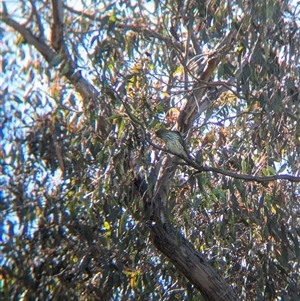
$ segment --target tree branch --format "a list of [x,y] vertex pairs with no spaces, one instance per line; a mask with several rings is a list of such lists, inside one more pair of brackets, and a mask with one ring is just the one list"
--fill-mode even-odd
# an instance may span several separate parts
[[186,103],[182,106],[181,111],[178,117],[176,128],[178,130],[184,132],[188,131],[196,118],[206,109],[209,104],[208,100],[202,100],[203,97],[208,86],[207,84],[211,77],[218,64],[221,52],[223,52],[227,50],[233,39],[235,39],[237,32],[233,31],[234,32],[229,32],[227,36],[221,41],[214,51],[210,54],[205,67],[199,79],[195,79],[192,91],[187,98]]
[[47,62],[51,62],[55,56],[56,55],[54,51],[43,41],[39,38],[32,34],[32,32],[12,19],[8,17],[5,13],[1,13],[1,19],[4,23],[13,28],[23,36],[23,37],[28,43],[32,45],[43,55]]
[[[166,45],[170,45],[179,49],[183,52],[185,51],[184,45],[182,43],[175,41],[171,38],[160,34],[156,31],[148,28],[148,27],[142,25],[140,26],[128,24],[117,24],[116,26],[124,31],[130,30],[131,31],[144,34],[146,36],[151,36],[151,37],[159,39],[161,41],[165,41]],[[102,20],[102,18],[96,16],[88,13],[76,10],[73,8],[66,5],[64,5],[65,8],[71,12],[81,16],[83,16],[91,20],[103,21]]]
[[[43,41],[37,37],[29,30],[15,21],[8,17],[7,13],[3,11],[0,16],[2,21],[9,26],[13,28],[22,35],[25,40],[30,44],[34,46],[42,55],[46,60],[49,63],[54,59],[57,54]],[[82,77],[80,70],[76,71],[74,67],[75,63],[70,58],[66,58],[70,67],[68,71],[65,75],[70,81],[74,86],[76,90],[80,93],[84,101],[88,102],[92,99],[95,103],[98,96],[98,92],[93,85],[89,83],[86,79]]]
[[232,288],[227,284],[225,280],[218,275],[204,259],[200,253],[194,248],[192,244],[179,233],[175,231],[171,224],[167,222],[168,223],[155,222],[157,223],[149,223],[151,231],[151,239],[156,248],[162,252],[178,269],[201,293],[205,300],[212,301],[234,301],[238,299]]
[[286,174],[279,175],[267,176],[262,177],[249,175],[239,174],[224,170],[212,167],[208,167],[198,166],[201,168],[195,168],[198,169],[201,173],[202,171],[209,172],[213,172],[225,175],[230,177],[247,181],[252,181],[261,183],[265,182],[269,182],[277,180],[288,180],[291,182],[300,182],[300,177],[288,175]]
[[[259,182],[259,183],[275,181],[276,180],[288,180],[291,182],[300,182],[300,177],[294,176],[289,175],[285,174],[269,176],[263,176],[263,177],[241,174],[240,174],[225,170],[213,167],[200,166],[192,160],[186,158],[170,151],[168,149],[162,148],[155,144],[149,139],[146,136],[146,141],[152,146],[157,149],[171,154],[179,157],[188,163],[186,165],[190,166],[194,168],[200,172],[212,172],[228,176],[234,178],[243,180],[248,181]],[[183,164],[179,163],[177,164],[181,165]]]
[[213,167],[200,166],[192,160],[186,158],[175,153],[167,149],[160,147],[152,142],[146,135],[146,130],[141,122],[134,116],[132,114],[126,103],[122,100],[114,90],[112,90],[124,106],[127,113],[132,122],[140,126],[143,133],[143,138],[152,146],[156,149],[160,150],[173,155],[177,156],[186,161],[187,165],[191,166],[200,172],[213,172],[225,175],[230,177],[247,181],[252,181],[261,183],[264,182],[269,182],[277,180],[288,180],[291,182],[300,182],[300,177],[284,174],[280,175],[266,176],[262,177],[242,174],[240,174]]
[[39,37],[44,37],[44,28],[42,24],[41,19],[37,10],[35,6],[35,1],[31,0],[30,1],[32,7],[32,11],[36,19],[37,24],[39,29]]
[[61,50],[65,51],[65,45],[63,37],[63,5],[61,0],[52,0],[53,21],[51,27],[51,44],[54,49],[59,53]]

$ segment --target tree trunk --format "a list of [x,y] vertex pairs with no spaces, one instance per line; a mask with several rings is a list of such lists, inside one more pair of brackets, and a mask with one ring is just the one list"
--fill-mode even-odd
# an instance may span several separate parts
[[224,279],[219,276],[194,248],[180,233],[176,232],[170,223],[163,224],[159,222],[153,222],[151,225],[151,238],[153,243],[157,249],[170,259],[170,260],[176,267],[201,293],[205,300],[212,301],[236,301],[238,299],[232,288],[228,285]]

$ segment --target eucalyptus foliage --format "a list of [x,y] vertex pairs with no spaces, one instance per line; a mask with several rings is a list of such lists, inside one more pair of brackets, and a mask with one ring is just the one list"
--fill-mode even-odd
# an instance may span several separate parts
[[[0,178],[2,250],[1,295],[6,300],[210,300],[176,264],[173,259],[152,241],[152,228],[158,220],[159,206],[153,203],[159,182],[158,169],[163,160],[172,158],[171,166],[177,166],[165,189],[167,201],[163,211],[165,219],[177,230],[179,250],[182,236],[227,283],[240,300],[299,300],[300,282],[300,187],[300,104],[299,87],[300,69],[299,4],[278,0],[248,1],[65,1],[20,0],[3,2],[1,16],[1,49],[3,73],[1,87],[1,174]],[[192,159],[197,165],[230,172],[234,175],[248,175],[262,177],[285,174],[287,178],[270,181],[251,181],[217,172],[198,171],[187,162],[168,153],[160,141],[150,138],[160,127],[182,131]]]

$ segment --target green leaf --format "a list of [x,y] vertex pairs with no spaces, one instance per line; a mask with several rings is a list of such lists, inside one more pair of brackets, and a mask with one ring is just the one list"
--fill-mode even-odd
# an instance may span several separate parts
[[125,120],[122,118],[119,124],[118,134],[118,138],[120,138],[123,132],[123,130],[125,126]]
[[123,233],[124,233],[127,220],[127,216],[128,217],[126,210],[122,215],[122,216],[119,223],[118,233],[119,237],[122,237]]
[[218,78],[222,78],[222,77],[224,73],[224,64],[221,64],[218,69]]
[[60,54],[56,55],[50,62],[49,65],[50,69],[52,67],[54,67],[58,65],[62,62],[64,58],[64,54]]
[[263,175],[267,176],[276,175],[276,171],[273,167],[269,166],[267,168],[263,168],[262,171]]
[[241,163],[242,171],[244,174],[247,174],[247,162],[244,160],[243,159]]
[[70,64],[67,62],[63,67],[60,73],[63,77],[65,75],[69,72],[70,68]]

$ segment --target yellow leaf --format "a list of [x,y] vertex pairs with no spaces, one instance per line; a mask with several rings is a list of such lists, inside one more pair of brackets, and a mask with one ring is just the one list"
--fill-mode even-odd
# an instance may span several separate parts
[[169,93],[165,92],[162,92],[162,95],[165,97],[170,97]]
[[178,66],[174,72],[173,71],[173,76],[182,75],[183,73],[183,67],[182,66]]
[[103,227],[104,225],[104,229],[108,231],[110,230],[110,226],[108,222],[106,221],[105,220]]

